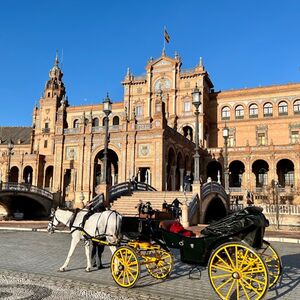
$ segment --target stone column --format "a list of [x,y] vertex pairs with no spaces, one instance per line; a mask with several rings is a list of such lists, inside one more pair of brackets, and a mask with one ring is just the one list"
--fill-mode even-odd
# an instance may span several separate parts
[[175,191],[176,185],[176,170],[177,166],[176,165],[172,165],[174,166],[171,166],[171,185],[172,191]]
[[180,174],[180,191],[184,191],[184,173],[185,169],[184,168],[180,168],[179,170]]

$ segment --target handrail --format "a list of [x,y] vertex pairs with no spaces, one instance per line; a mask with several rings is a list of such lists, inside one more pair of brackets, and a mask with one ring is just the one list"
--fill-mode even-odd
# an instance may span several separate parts
[[1,182],[0,185],[0,190],[3,191],[15,191],[26,192],[30,192],[42,195],[50,199],[51,200],[53,200],[53,194],[50,192],[46,190],[30,184],[29,183],[25,183],[5,182]]
[[198,198],[198,194],[194,194],[192,200],[188,202],[188,218],[189,224],[191,224],[193,217],[198,208],[199,203]]
[[204,183],[201,189],[201,197],[202,199],[207,198],[205,197],[211,193],[217,193],[221,195],[225,200],[226,198],[227,200],[228,196],[223,186],[217,182],[211,181],[213,182]]

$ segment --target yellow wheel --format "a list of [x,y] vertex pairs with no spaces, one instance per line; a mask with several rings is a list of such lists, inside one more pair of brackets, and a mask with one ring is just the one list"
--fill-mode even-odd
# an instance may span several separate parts
[[270,279],[269,288],[273,287],[278,281],[281,275],[282,271],[282,265],[281,260],[276,250],[272,247],[270,243],[264,240],[263,243],[262,248],[257,250],[259,254],[263,259],[267,266],[269,271],[269,277]]
[[172,254],[162,249],[158,249],[158,250],[149,251],[148,250],[146,255],[150,262],[146,262],[146,268],[150,275],[158,279],[165,279],[173,269],[173,259]]
[[209,261],[208,270],[211,285],[221,299],[261,299],[267,291],[269,286],[269,278],[267,266],[258,253],[247,245],[239,242],[229,242],[231,243],[226,243],[217,248],[212,254]]
[[128,247],[122,246],[115,251],[112,257],[111,262],[111,273],[114,280],[119,286],[128,288],[134,286],[138,279],[140,274],[140,267],[137,255],[135,254],[134,250]]

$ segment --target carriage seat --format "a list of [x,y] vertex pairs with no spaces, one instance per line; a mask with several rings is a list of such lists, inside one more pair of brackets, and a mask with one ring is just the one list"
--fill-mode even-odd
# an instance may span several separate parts
[[160,228],[166,231],[173,233],[178,234],[189,237],[194,237],[195,235],[195,233],[194,232],[190,230],[186,230],[179,221],[173,220],[166,220],[160,222],[159,227]]

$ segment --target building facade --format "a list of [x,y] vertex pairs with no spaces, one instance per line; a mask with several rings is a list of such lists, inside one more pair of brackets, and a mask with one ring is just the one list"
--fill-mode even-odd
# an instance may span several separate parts
[[[185,176],[189,175],[193,180],[195,139],[195,109],[192,102],[192,94],[196,86],[201,91],[201,100],[199,120],[200,162],[201,182],[212,180],[224,183],[224,140],[222,132],[225,126],[229,128],[228,147],[229,186],[232,197],[238,197],[242,200],[245,194],[250,192],[258,199],[266,198],[266,192],[275,182],[282,196],[282,201],[292,201],[297,202],[300,185],[300,147],[299,142],[300,120],[300,85],[298,83],[216,92],[201,59],[195,68],[186,70],[181,68],[181,59],[177,54],[173,58],[166,56],[163,50],[162,56],[155,60],[151,58],[146,64],[146,75],[136,76],[128,69],[122,84],[124,88],[124,97],[122,101],[113,103],[112,112],[109,116],[108,164],[108,182],[112,185],[126,181],[134,176],[138,176],[138,180],[150,184],[158,190],[182,190]],[[103,154],[105,139],[105,115],[102,104],[94,105],[71,106],[66,96],[66,89],[63,82],[63,73],[56,58],[38,106],[34,107],[32,119],[32,127],[26,128],[1,127],[0,132],[0,177],[3,182],[25,182],[51,191],[70,206],[78,206],[84,197],[84,202],[94,197],[103,174]],[[13,149],[9,151],[7,145],[11,139],[13,143]]]

